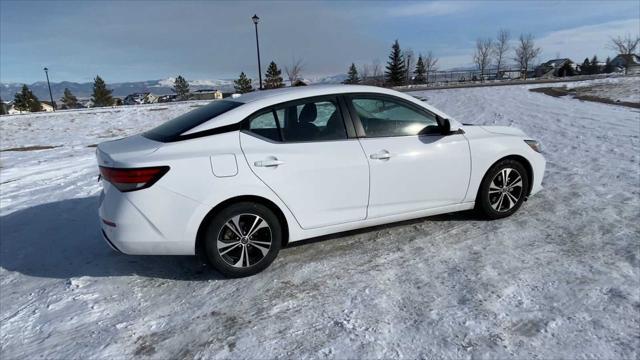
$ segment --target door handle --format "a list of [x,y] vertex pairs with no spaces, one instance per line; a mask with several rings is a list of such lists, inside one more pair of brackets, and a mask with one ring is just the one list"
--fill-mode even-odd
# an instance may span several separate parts
[[267,160],[253,162],[256,167],[276,167],[280,165],[284,164],[284,162],[276,159],[272,159],[274,160]]
[[387,160],[391,158],[391,154],[386,150],[383,150],[377,153],[369,155],[371,159],[380,160]]

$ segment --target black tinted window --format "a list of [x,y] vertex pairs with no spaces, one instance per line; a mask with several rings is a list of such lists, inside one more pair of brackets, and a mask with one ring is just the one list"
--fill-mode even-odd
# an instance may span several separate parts
[[282,128],[283,137],[285,142],[300,142],[347,139],[347,134],[342,117],[336,101],[332,99],[328,100],[311,101],[303,103],[289,106],[277,107],[276,112]]
[[158,141],[174,141],[178,139],[181,134],[195,127],[232,109],[243,104],[238,102],[223,100],[218,100],[184,114],[166,122],[159,126],[148,131],[143,134],[147,138]]
[[280,141],[280,134],[278,126],[273,111],[269,111],[262,114],[258,115],[251,120],[249,124],[249,130],[254,133],[260,136],[270,139],[274,141]]

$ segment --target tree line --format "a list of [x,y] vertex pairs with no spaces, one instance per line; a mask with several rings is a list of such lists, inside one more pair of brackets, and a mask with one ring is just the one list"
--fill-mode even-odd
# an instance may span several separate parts
[[[414,65],[412,61],[415,56],[411,49],[402,50],[398,40],[394,41],[383,72],[379,62],[375,61],[371,64],[363,64],[359,70],[353,62],[348,68],[345,84],[367,84],[379,86],[400,86],[410,84],[424,84],[429,83],[431,75],[438,70],[438,58],[430,51],[419,55]],[[512,46],[510,32],[505,29],[500,29],[495,38],[477,38],[472,60],[480,74],[480,81],[492,66],[498,76],[503,72],[509,59],[516,64],[522,77],[526,78],[536,59],[541,54],[541,48],[536,45],[532,34],[521,34]],[[94,107],[119,105],[119,99],[112,97],[112,92],[100,76],[95,76],[91,101]],[[16,110],[32,112],[43,111],[42,103],[25,84],[19,92],[15,94],[13,103]],[[627,36],[611,38],[608,47],[620,55],[632,56],[640,43],[640,37]],[[272,60],[267,67],[263,89],[274,89],[284,87],[285,83],[281,68]],[[591,74],[610,73],[615,70],[608,57],[604,66],[600,65],[596,55],[590,59],[586,58],[580,66],[580,74]],[[291,64],[284,69],[290,86],[302,86],[306,85],[302,78],[304,67],[302,59],[293,59]],[[179,74],[174,81],[173,91],[178,100],[188,100],[190,92],[189,82]],[[253,81],[242,71],[234,82],[234,90],[238,93],[254,92]],[[63,96],[60,100],[62,108],[73,109],[79,106],[78,100],[69,89],[65,87]],[[562,69],[565,76],[574,75],[574,70],[568,63]],[[4,107],[0,107],[0,114],[4,114]],[[51,106],[56,107],[55,103]]]
[[[43,111],[42,102],[28,87],[26,84],[23,84],[21,91],[14,95],[13,105],[15,109],[21,112],[36,112]],[[116,105],[116,102],[111,94],[113,91],[108,89],[105,82],[99,75],[94,78],[93,90],[91,100],[94,107],[100,107]],[[60,101],[63,109],[73,109],[78,107],[79,103],[77,97],[66,87]],[[55,101],[51,106],[57,108]],[[1,111],[4,112],[4,107]]]

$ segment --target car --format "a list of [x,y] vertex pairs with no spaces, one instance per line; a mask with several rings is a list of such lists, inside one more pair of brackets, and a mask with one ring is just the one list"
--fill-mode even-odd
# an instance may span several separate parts
[[527,198],[541,190],[545,166],[539,143],[514,127],[465,125],[413,96],[389,89],[356,85],[317,85],[305,87],[258,91],[212,102],[140,134],[99,144],[96,151],[103,190],[100,197],[99,213],[102,235],[112,248],[122,253],[140,255],[201,255],[224,276],[239,277],[256,274],[271,265],[282,247],[290,243],[329,234],[440,214],[474,209],[488,219],[503,218],[516,212]]

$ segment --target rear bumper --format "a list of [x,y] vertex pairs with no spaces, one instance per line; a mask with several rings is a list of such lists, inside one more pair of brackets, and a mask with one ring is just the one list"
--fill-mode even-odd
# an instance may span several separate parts
[[99,207],[100,226],[103,238],[116,251],[131,255],[195,255],[195,240],[184,237],[189,217],[193,214],[199,203],[164,189],[156,184],[152,188],[126,193],[121,192],[107,182],[103,181],[104,188]]
[[103,229],[101,229],[101,233],[103,238],[112,249],[113,250],[117,252],[122,253],[110,240]]

